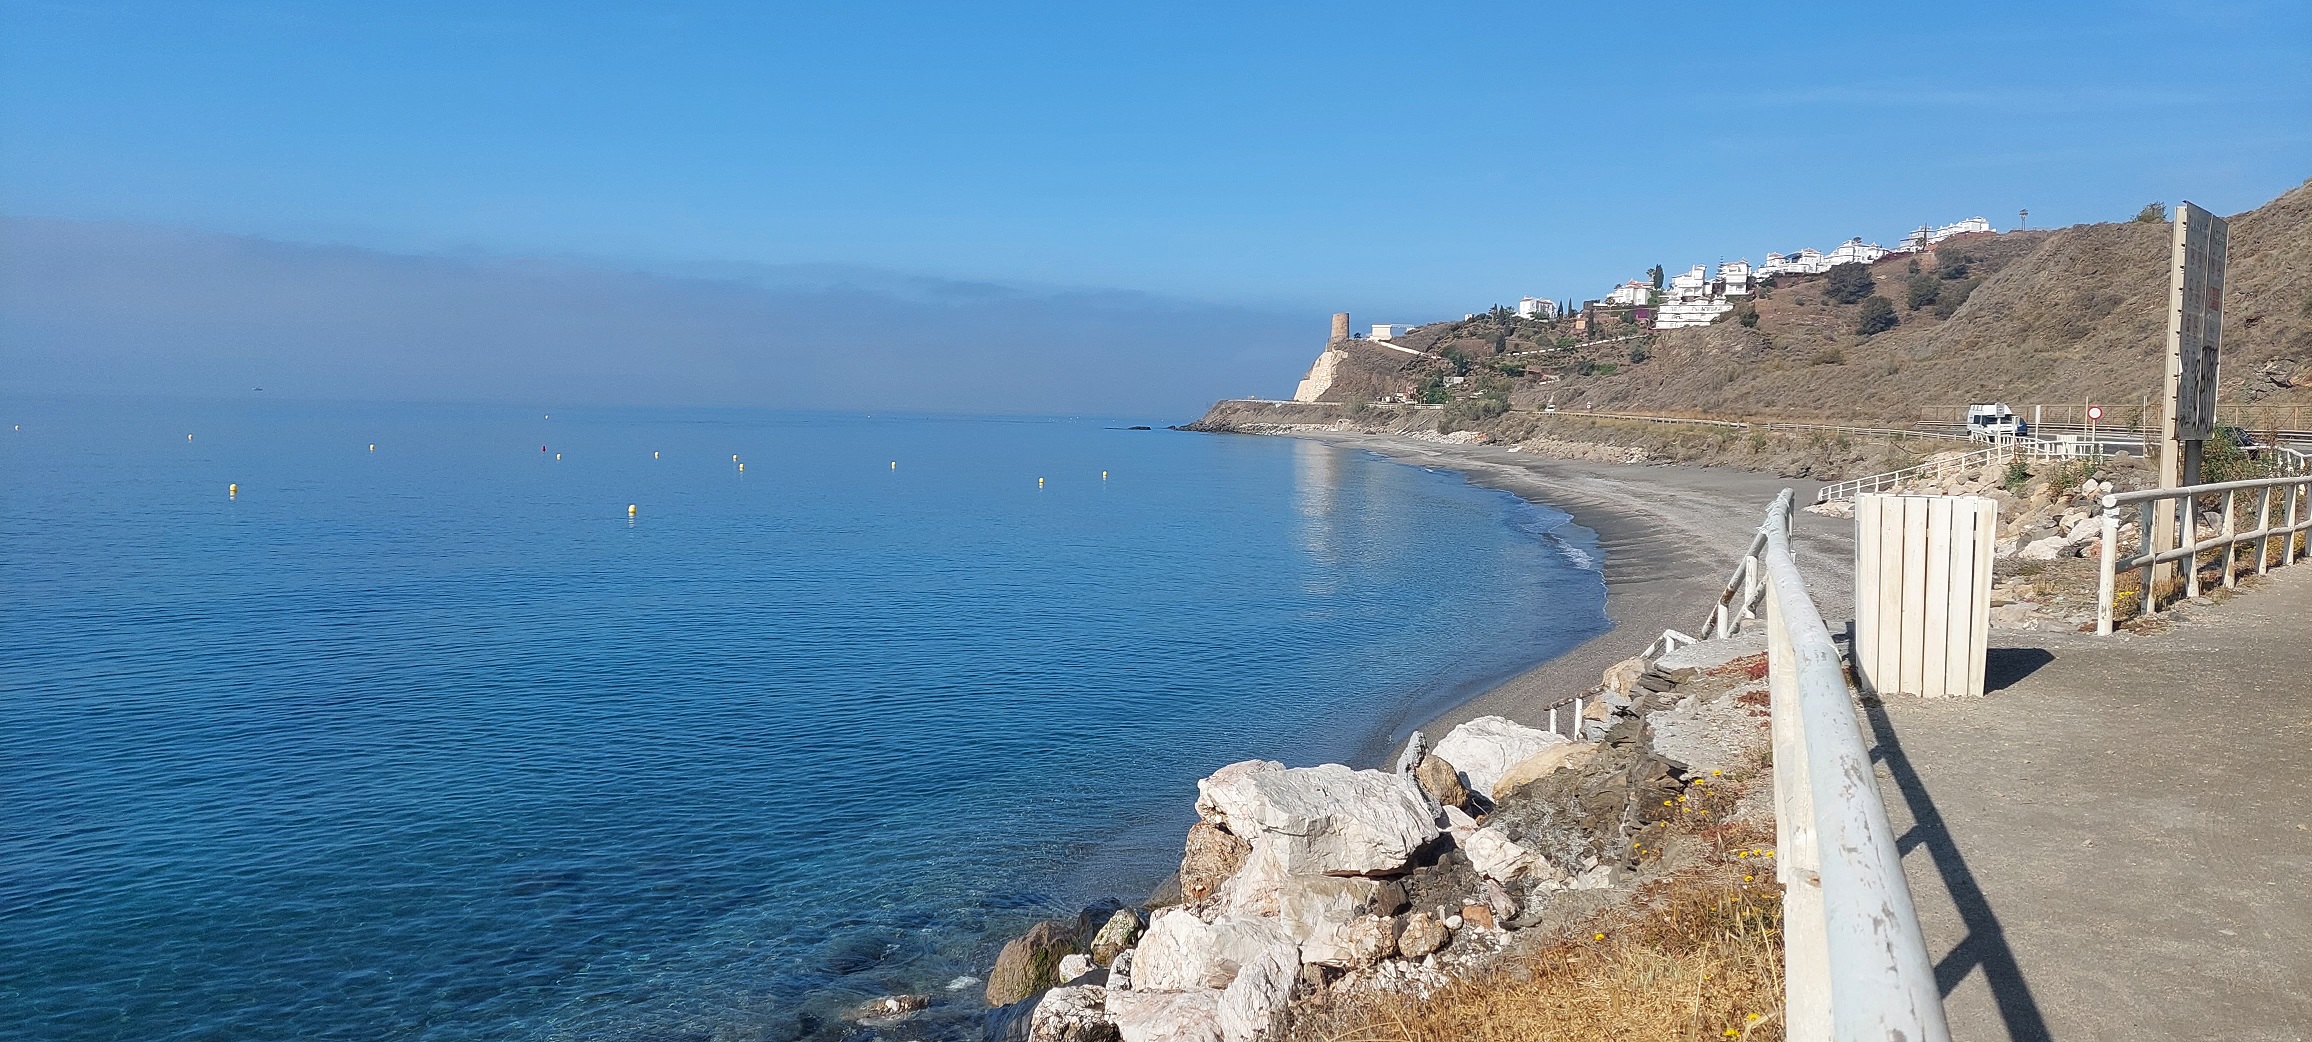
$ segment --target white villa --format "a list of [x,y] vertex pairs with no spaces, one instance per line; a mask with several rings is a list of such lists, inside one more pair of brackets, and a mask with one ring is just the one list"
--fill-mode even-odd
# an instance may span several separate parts
[[1649,283],[1639,280],[1630,280],[1611,291],[1603,301],[1609,306],[1643,306],[1649,304],[1654,290]]
[[1707,278],[1704,265],[1695,265],[1686,272],[1671,277],[1664,299],[1656,311],[1654,329],[1690,328],[1708,325],[1719,316],[1733,310],[1737,303],[1755,292],[1754,274],[1747,259],[1721,263],[1716,278]]
[[1898,246],[1895,252],[1917,252],[1931,247],[1955,235],[1994,232],[1995,230],[1985,218],[1978,216],[1932,229],[1924,225],[1913,231]]
[[1554,301],[1540,298],[1524,297],[1518,303],[1516,312],[1519,317],[1546,320],[1555,319],[1558,307]]
[[1777,253],[1767,253],[1765,263],[1759,266],[1756,273],[1760,279],[1782,274],[1821,274],[1838,265],[1849,263],[1873,263],[1895,252],[1875,244],[1866,244],[1859,236],[1847,241],[1827,255],[1809,247],[1789,256]]

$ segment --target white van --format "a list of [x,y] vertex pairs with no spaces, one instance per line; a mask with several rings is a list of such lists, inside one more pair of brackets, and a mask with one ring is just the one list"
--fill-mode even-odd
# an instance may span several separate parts
[[1969,405],[1966,420],[1967,433],[1971,439],[1988,440],[2004,437],[2019,437],[2029,435],[2029,425],[2012,412],[2005,403],[1977,403]]

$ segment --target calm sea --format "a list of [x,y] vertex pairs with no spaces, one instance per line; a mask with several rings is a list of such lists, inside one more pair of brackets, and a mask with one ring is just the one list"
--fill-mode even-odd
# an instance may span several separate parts
[[[1424,715],[1606,628],[1594,537],[1555,513],[1441,474],[1301,441],[1121,429],[1129,421],[964,419],[707,411],[515,410],[419,406],[6,401],[0,446],[0,1037],[49,1040],[766,1039],[839,1035],[840,1010],[888,992],[924,992],[966,1009],[997,943],[1029,921],[1109,896],[1137,899],[1173,867],[1198,777],[1234,759],[1373,760]],[[901,1034],[934,1037],[954,1028],[937,1014]]]

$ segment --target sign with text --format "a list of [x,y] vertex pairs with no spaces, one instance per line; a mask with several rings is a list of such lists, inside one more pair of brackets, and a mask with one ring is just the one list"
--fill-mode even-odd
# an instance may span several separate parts
[[2172,424],[2170,436],[2180,441],[2203,441],[2211,435],[2215,426],[2223,291],[2228,233],[2227,221],[2194,204],[2185,201],[2177,207],[2173,230],[2168,361],[2168,402]]

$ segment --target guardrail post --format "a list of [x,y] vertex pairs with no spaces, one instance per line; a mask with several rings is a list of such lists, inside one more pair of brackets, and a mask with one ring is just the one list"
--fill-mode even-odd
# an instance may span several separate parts
[[2236,589],[2236,555],[2237,545],[2234,538],[2236,532],[2235,513],[2236,492],[2227,490],[2224,494],[2223,507],[2221,513],[2221,532],[2224,560],[2222,575],[2222,586],[2227,589]]
[[2139,522],[2139,545],[2145,553],[2146,561],[2140,568],[2141,592],[2139,615],[2157,614],[2158,606],[2154,584],[2157,567],[2149,558],[2169,548],[2155,545],[2154,535],[2158,530],[2154,523],[2156,507],[2155,501],[2147,500],[2141,504]]
[[2306,486],[2300,489],[2294,486],[2288,489],[2286,505],[2286,525],[2289,530],[2283,543],[2283,565],[2293,564],[2296,554],[2297,535],[2294,530],[2298,520],[2298,504],[2299,492],[2305,493],[2307,499],[2312,499],[2312,486]]
[[2257,528],[2259,535],[2257,542],[2257,559],[2256,572],[2259,576],[2268,574],[2269,545],[2271,536],[2270,526],[2272,487],[2268,486],[2261,490]]
[[2201,596],[2197,555],[2200,550],[2198,535],[2198,512],[2195,497],[2187,494],[2179,498],[2178,505],[2182,515],[2179,527],[2180,543],[2178,547],[2186,552],[2181,560],[2186,572],[2186,597],[2196,599]]
[[2106,504],[2101,521],[2101,536],[2097,633],[2102,636],[2113,633],[2114,608],[2113,604],[2116,594],[2116,581],[2115,574],[2119,525],[2114,504]]

